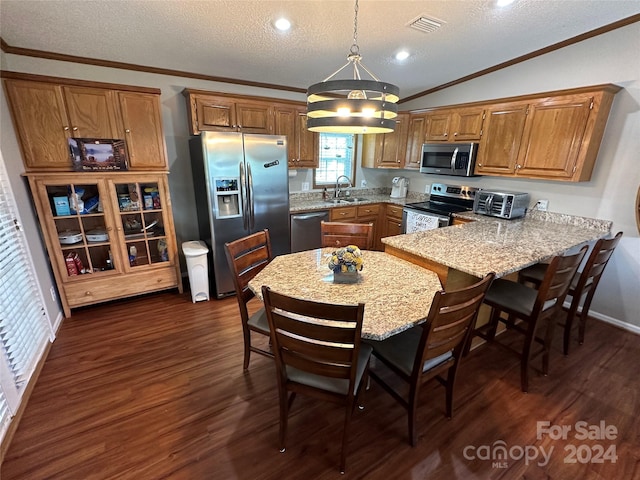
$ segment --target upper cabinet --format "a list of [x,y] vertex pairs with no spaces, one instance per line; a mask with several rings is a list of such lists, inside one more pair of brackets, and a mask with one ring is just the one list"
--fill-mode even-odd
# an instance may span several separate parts
[[404,168],[406,150],[408,141],[407,137],[409,117],[409,113],[399,113],[396,119],[396,126],[393,132],[384,134],[368,135],[363,135],[363,143],[362,166],[369,168]]
[[512,176],[577,182],[590,180],[614,95],[621,89],[614,85],[603,85],[595,87],[576,89],[547,96],[503,103],[487,107],[484,132],[479,149],[475,173],[482,175]]
[[431,142],[477,141],[481,139],[484,112],[484,108],[461,108],[441,111],[426,114],[426,124],[425,141]]
[[202,131],[236,131],[246,133],[272,134],[274,132],[273,111],[271,103],[267,101],[251,100],[247,97],[238,97],[197,90],[185,89],[184,93],[187,99],[191,134],[197,135]]
[[515,103],[493,105],[486,108],[483,136],[477,157],[475,173],[482,175],[510,175],[514,173],[529,103]]
[[405,169],[411,169],[418,170],[421,162],[422,146],[425,140],[426,126],[427,121],[425,113],[410,113],[408,121],[406,154],[405,157]]
[[197,135],[202,131],[228,131],[248,133],[286,135],[288,145],[288,168],[317,168],[319,160],[319,135],[306,129],[306,103],[262,97],[240,96],[190,89],[185,89],[183,92],[187,100],[191,135]]
[[115,86],[63,79],[30,80],[36,76],[16,74],[14,78],[5,78],[4,84],[26,171],[72,171],[72,164],[69,152],[68,139],[72,137],[82,138],[125,139],[129,154],[129,168],[133,170],[167,169],[166,153],[159,106],[159,89],[119,90],[120,86]]
[[279,135],[285,135],[287,138],[288,152],[288,162],[289,168],[317,168],[319,163],[319,134],[307,130],[306,125],[307,118],[306,113],[306,105],[302,104],[298,105],[288,104],[277,104],[273,106],[274,114],[274,134]]
[[128,151],[130,168],[136,170],[148,170],[167,169],[167,158],[162,126],[160,108],[158,95],[132,92],[116,92],[119,117],[120,119],[117,138],[124,138],[126,142]]

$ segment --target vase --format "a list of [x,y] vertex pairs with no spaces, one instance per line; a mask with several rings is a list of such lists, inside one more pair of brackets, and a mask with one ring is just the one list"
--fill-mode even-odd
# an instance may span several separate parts
[[334,280],[333,281],[334,283],[349,284],[357,283],[358,279],[358,271],[349,271],[347,272],[334,272],[333,276]]

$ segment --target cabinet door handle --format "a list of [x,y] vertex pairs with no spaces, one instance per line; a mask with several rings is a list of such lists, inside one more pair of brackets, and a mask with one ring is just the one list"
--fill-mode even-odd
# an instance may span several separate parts
[[125,129],[125,133],[130,133],[130,129]]
[[68,126],[64,126],[63,129],[64,131],[68,131],[69,129],[69,127]]
[[482,164],[480,163],[477,165],[480,167],[482,167]]
[[446,133],[445,132],[443,136],[446,137],[449,135]]
[[519,164],[517,165],[516,166],[517,169],[521,169],[523,167]]
[[457,136],[458,134],[458,132],[456,132],[455,131],[454,136]]
[[78,129],[78,127],[73,127],[72,129],[73,131],[77,131]]
[[85,296],[90,296],[92,295],[91,291],[86,291],[85,294]]

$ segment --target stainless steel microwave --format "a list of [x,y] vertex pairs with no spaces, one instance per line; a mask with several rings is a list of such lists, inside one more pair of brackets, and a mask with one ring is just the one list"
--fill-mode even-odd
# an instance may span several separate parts
[[475,176],[474,172],[478,146],[478,143],[424,143],[422,149],[422,155],[420,165],[420,172],[424,173],[437,174],[456,176]]

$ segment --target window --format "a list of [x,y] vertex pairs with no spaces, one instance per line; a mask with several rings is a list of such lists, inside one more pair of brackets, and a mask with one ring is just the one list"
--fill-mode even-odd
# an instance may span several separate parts
[[23,393],[48,342],[53,339],[53,333],[44,306],[44,302],[36,279],[32,262],[27,249],[24,233],[19,224],[12,194],[3,160],[0,153],[0,270],[2,274],[0,278],[0,441],[3,439],[12,417],[18,408]]
[[314,172],[314,187],[319,187],[335,185],[336,179],[342,175],[346,175],[353,185],[355,168],[354,159],[354,150],[355,136],[351,134],[320,133],[319,143],[320,147],[319,156],[319,166]]

